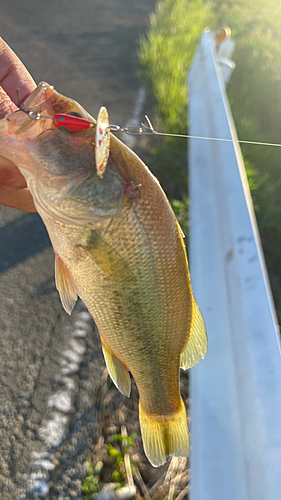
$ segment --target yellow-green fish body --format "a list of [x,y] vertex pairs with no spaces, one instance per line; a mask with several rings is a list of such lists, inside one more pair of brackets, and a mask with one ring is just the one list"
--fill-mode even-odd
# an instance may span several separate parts
[[[94,157],[94,132],[90,130],[74,133],[58,130],[47,119],[36,125],[21,111],[8,117],[9,123],[0,128],[0,153],[7,155],[7,145],[12,146],[13,152],[10,157],[19,167],[26,178],[37,208],[47,228],[56,256],[56,283],[65,309],[70,314],[78,295],[82,299],[98,326],[105,358],[110,375],[121,392],[130,396],[130,371],[136,382],[140,397],[140,422],[145,452],[153,465],[158,466],[165,462],[168,456],[187,456],[189,452],[189,437],[185,410],[179,389],[179,369],[191,367],[204,357],[207,347],[205,324],[192,293],[185,248],[181,231],[166,197],[158,182],[139,158],[119,140],[112,136],[108,163],[103,179],[96,175]],[[85,118],[90,117],[77,103],[61,96],[44,83],[39,85],[34,99],[30,95],[27,105],[31,110],[39,95],[42,102],[47,102],[47,106],[41,105],[45,115],[78,111]],[[20,128],[16,122],[20,117]]]

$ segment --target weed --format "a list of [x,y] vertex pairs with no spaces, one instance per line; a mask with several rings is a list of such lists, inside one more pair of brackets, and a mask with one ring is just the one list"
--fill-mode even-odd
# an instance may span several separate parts
[[[124,436],[121,434],[116,434],[111,437],[111,441],[118,443],[118,447],[116,449],[112,444],[108,444],[108,452],[110,456],[114,457],[115,461],[114,466],[114,470],[112,474],[112,478],[113,482],[119,483],[121,488],[128,481],[126,468],[125,463],[125,455],[128,455],[131,448],[134,444],[135,435],[129,436]],[[130,461],[130,466],[132,474],[134,474],[134,467]]]
[[87,464],[88,474],[85,480],[83,487],[84,497],[88,500],[92,500],[96,499],[101,489],[101,485],[99,479],[100,473],[103,467],[103,462],[99,461],[93,468],[90,457],[87,461]]

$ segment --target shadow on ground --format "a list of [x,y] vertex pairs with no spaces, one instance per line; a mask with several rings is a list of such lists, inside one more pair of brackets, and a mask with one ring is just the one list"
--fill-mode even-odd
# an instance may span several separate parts
[[31,257],[41,252],[50,246],[50,241],[46,230],[38,214],[26,214],[10,222],[0,229],[0,253],[1,257],[0,264],[0,274]]

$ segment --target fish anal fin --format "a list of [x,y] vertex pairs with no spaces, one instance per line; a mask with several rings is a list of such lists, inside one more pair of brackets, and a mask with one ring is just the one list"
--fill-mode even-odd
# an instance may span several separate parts
[[125,261],[118,252],[102,239],[97,232],[92,231],[91,237],[88,245],[83,245],[82,247],[85,252],[99,267],[104,273],[107,277],[120,281],[127,281],[134,282],[135,278],[132,272],[129,267]]
[[70,272],[67,267],[57,253],[55,256],[55,277],[56,287],[59,292],[61,301],[64,308],[66,312],[70,315],[74,307],[78,297],[77,296],[76,287]]
[[184,351],[181,353],[180,367],[185,370],[195,365],[203,359],[206,355],[208,342],[205,322],[197,303],[193,297],[193,304],[192,321],[189,339]]
[[146,413],[140,402],[139,409],[139,413],[141,432],[145,454],[152,465],[158,467],[164,464],[170,456],[177,457],[188,457],[190,448],[189,439],[189,434],[187,422],[186,411],[182,400],[178,411],[170,415],[158,415]]
[[131,381],[130,376],[128,371],[121,362],[110,350],[102,340],[102,348],[107,368],[110,376],[112,380],[120,392],[126,396],[130,398],[131,388]]

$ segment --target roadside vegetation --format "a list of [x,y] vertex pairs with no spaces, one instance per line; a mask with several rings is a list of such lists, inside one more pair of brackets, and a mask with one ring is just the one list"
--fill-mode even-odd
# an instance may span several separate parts
[[[170,133],[187,133],[186,106],[187,106],[186,75],[202,31],[207,26],[214,30],[226,25],[230,26],[236,46],[233,58],[237,64],[227,89],[238,135],[241,139],[264,142],[281,143],[281,47],[280,43],[281,21],[281,0],[258,0],[254,3],[250,0],[213,0],[212,2],[200,0],[162,0],[157,3],[155,12],[150,19],[150,27],[146,37],[141,38],[139,55],[144,79],[151,89],[155,103],[155,107],[153,120],[156,129]],[[279,320],[281,322],[281,153],[280,148],[243,145],[242,150],[263,246]],[[157,143],[152,150],[152,169],[160,181],[176,209],[176,214],[187,213],[187,171],[186,139],[170,138],[157,138]],[[182,223],[186,230],[188,223],[186,219]]]

